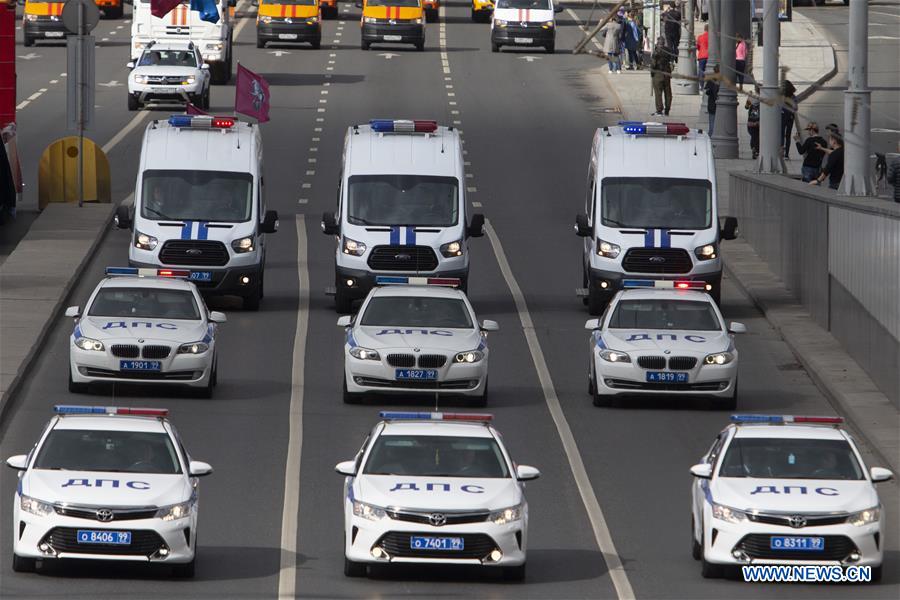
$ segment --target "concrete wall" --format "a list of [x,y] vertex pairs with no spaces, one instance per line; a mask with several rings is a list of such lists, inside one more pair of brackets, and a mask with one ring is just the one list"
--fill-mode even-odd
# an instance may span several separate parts
[[848,352],[868,373],[880,390],[900,408],[900,206],[881,200],[838,197],[834,191],[810,186],[789,178],[736,172],[730,174],[730,212],[738,218],[741,236],[747,240],[789,290],[823,328],[829,330]]

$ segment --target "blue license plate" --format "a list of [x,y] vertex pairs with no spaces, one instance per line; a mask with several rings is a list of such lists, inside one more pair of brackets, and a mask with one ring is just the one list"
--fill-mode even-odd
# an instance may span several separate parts
[[410,536],[410,548],[416,550],[459,551],[464,550],[464,539],[460,537],[436,537]]
[[438,371],[434,369],[395,369],[395,380],[424,380],[433,381],[438,379]]
[[128,360],[120,360],[120,370],[125,371],[161,371],[161,361]]
[[131,545],[131,531],[90,530],[77,530],[77,542],[80,544],[100,544],[123,545]]
[[646,381],[654,383],[688,383],[688,373],[674,372],[648,372],[646,375]]
[[824,537],[788,536],[772,536],[770,539],[770,549],[784,551],[801,551],[820,552],[825,550]]
[[190,281],[197,281],[208,282],[212,280],[212,272],[198,272],[192,271],[189,276]]

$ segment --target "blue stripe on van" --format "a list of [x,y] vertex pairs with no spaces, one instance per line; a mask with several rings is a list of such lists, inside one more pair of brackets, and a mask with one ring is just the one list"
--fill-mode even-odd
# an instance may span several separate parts
[[416,232],[415,227],[409,225],[406,229],[406,245],[412,246],[416,244]]
[[202,221],[198,223],[198,238],[196,239],[203,240],[208,240],[208,222]]
[[193,221],[185,221],[181,233],[181,240],[187,240],[191,239],[192,230],[193,226]]
[[392,226],[390,232],[390,245],[400,245],[400,226]]
[[644,245],[645,248],[654,248],[655,229],[648,229],[645,234]]
[[671,240],[669,230],[665,229],[660,229],[661,241],[661,248],[670,248],[671,244]]

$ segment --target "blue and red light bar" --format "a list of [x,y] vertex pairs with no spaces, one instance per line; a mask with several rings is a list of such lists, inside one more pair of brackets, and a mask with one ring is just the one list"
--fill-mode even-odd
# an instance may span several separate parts
[[190,270],[168,269],[144,268],[128,267],[107,267],[105,273],[109,276],[125,276],[150,277],[190,278]]
[[651,280],[627,279],[622,282],[623,289],[638,289],[649,288],[672,289],[683,289],[708,290],[712,288],[705,281],[692,281],[688,280],[684,281],[672,280]]
[[378,414],[382,419],[389,420],[446,421],[490,422],[493,418],[493,414],[467,413],[422,412],[388,411],[382,411]]
[[462,281],[458,278],[422,277],[394,276],[376,276],[376,285],[426,285],[450,287],[459,287]]
[[620,121],[619,125],[623,127],[624,132],[633,135],[660,136],[679,136],[688,134],[690,131],[689,127],[683,123],[663,123],[651,122],[629,121]]
[[238,120],[234,117],[204,115],[173,115],[167,120],[170,126],[182,128],[211,129],[232,129]]
[[141,408],[119,407],[92,406],[82,405],[54,405],[54,413],[61,415],[72,415],[76,414],[83,415],[90,414],[113,415],[147,416],[160,417],[167,417],[169,413],[168,409],[162,408]]
[[388,119],[372,119],[369,123],[372,131],[383,133],[432,133],[436,131],[438,126],[436,121],[432,120],[410,120]]
[[743,423],[759,423],[782,424],[799,423],[842,424],[845,420],[839,416],[804,416],[782,415],[750,414],[733,414],[730,418],[732,422],[740,424]]

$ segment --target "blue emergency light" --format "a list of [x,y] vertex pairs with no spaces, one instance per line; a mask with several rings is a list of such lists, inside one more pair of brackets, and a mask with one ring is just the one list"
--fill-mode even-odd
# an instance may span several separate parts
[[383,133],[432,133],[436,131],[438,126],[436,121],[432,120],[407,120],[385,119],[372,119],[369,123],[372,131]]
[[168,120],[169,125],[173,127],[184,128],[209,129],[228,129],[233,128],[238,119],[232,117],[228,117],[205,115],[171,115]]
[[793,423],[811,423],[840,424],[844,421],[842,417],[838,416],[804,416],[782,415],[750,414],[733,414],[730,418],[733,423],[741,424],[752,423],[786,424]]
[[629,121],[620,121],[619,125],[623,127],[623,132],[633,135],[662,136],[677,136],[689,134],[690,130],[685,123],[663,123],[651,122]]
[[459,287],[462,282],[459,278],[418,277],[399,276],[376,276],[375,285],[427,285],[451,287]]
[[422,412],[382,411],[378,414],[382,419],[391,420],[446,421],[461,421],[488,422],[493,419],[493,414],[465,413]]
[[627,279],[622,281],[622,288],[627,289],[656,288],[661,289],[687,289],[704,290],[708,291],[712,289],[712,286],[703,281],[693,281],[687,280],[683,281],[675,280],[653,280]]
[[151,416],[164,417],[168,416],[168,409],[162,408],[140,408],[118,407],[92,406],[84,405],[54,405],[54,413],[61,415],[80,415],[91,414],[114,415]]
[[166,269],[147,268],[125,267],[107,267],[105,271],[107,276],[123,276],[146,277],[190,278],[190,270]]

